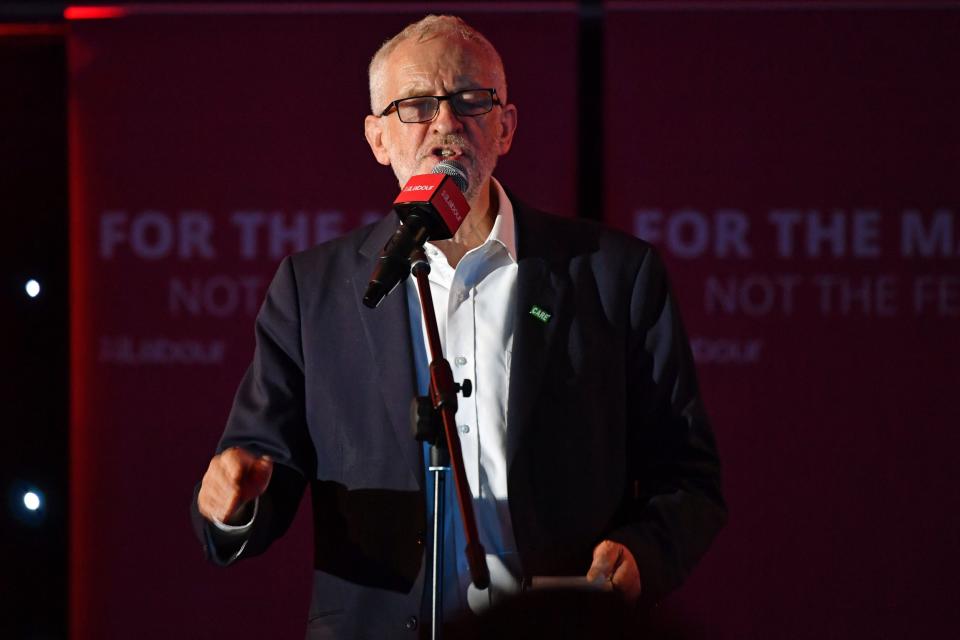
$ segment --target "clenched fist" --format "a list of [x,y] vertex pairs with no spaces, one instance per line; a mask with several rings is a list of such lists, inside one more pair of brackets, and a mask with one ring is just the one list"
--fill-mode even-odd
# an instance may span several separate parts
[[216,520],[228,524],[242,524],[245,506],[264,492],[269,484],[273,468],[273,461],[267,456],[258,456],[238,447],[232,447],[213,457],[203,478],[198,496],[198,505],[200,513],[209,520]]

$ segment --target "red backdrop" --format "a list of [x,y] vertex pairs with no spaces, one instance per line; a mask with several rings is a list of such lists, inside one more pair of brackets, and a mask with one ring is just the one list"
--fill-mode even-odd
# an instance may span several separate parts
[[[303,637],[311,566],[310,525],[305,517],[268,555],[223,572],[205,563],[189,528],[187,507],[219,436],[236,386],[253,352],[253,314],[282,255],[343,232],[386,212],[398,188],[391,171],[375,163],[363,136],[363,118],[369,111],[366,64],[383,39],[422,15],[402,10],[346,13],[318,8],[294,15],[135,15],[117,19],[73,22],[69,45],[72,215],[73,388],[72,467],[72,628],[77,638],[129,637]],[[514,151],[497,173],[515,191],[537,205],[570,214],[575,206],[575,66],[576,14],[566,9],[530,15],[491,5],[480,13],[460,12],[495,43],[504,58],[521,121]],[[550,158],[550,171],[540,171],[541,158]]]
[[[958,495],[950,464],[956,445],[960,299],[960,137],[956,39],[959,12],[893,8],[796,11],[797,3],[707,4],[610,2],[604,26],[606,214],[609,223],[648,238],[662,249],[679,294],[724,460],[732,521],[687,585],[661,608],[687,635],[731,638],[890,637],[944,634],[957,568]],[[266,282],[283,253],[348,230],[384,210],[397,189],[391,172],[374,163],[361,134],[367,107],[365,66],[380,41],[420,14],[363,10],[345,14],[144,16],[74,23],[70,40],[73,361],[72,496],[72,628],[76,637],[302,637],[309,579],[309,524],[304,518],[266,556],[223,571],[205,564],[187,523],[187,504],[220,432],[237,382],[252,352],[252,321]],[[464,15],[501,49],[520,116],[520,133],[497,175],[529,202],[560,213],[573,214],[576,192],[577,17],[572,6],[543,3],[535,15],[498,4]]]
[[650,10],[644,3],[611,4],[606,27],[606,149],[608,222],[654,241],[666,257],[698,359],[701,382],[723,454],[731,520],[710,555],[671,604],[684,625],[723,638],[934,637],[954,626],[948,614],[954,605],[960,499],[951,462],[960,440],[955,398],[960,380],[960,219],[959,12],[905,9],[797,11],[796,5],[742,10]]

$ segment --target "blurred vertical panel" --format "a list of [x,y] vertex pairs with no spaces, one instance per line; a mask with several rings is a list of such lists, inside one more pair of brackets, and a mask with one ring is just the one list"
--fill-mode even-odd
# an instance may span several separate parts
[[960,374],[960,218],[960,48],[960,11],[940,3],[606,3],[606,220],[657,244],[668,263],[699,364],[701,383],[721,443],[731,523],[690,584],[666,605],[690,636],[734,638],[903,637],[956,635],[952,582],[960,567],[955,549],[960,505],[951,458],[959,443],[955,397]]

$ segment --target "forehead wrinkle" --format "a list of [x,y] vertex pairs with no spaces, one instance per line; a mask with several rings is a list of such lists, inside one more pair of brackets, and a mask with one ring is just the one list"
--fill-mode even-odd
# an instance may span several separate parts
[[400,78],[402,83],[397,90],[400,97],[406,97],[418,95],[425,95],[429,94],[434,83],[429,80],[434,74],[424,69],[420,63],[414,62],[407,62],[398,66],[396,77]]
[[[433,91],[436,84],[419,79],[414,79],[401,86],[398,91],[398,98],[434,95]],[[439,85],[443,87],[442,95],[446,95],[468,89],[488,88],[484,85],[473,80],[473,76],[469,74],[456,76],[450,85],[441,80]]]

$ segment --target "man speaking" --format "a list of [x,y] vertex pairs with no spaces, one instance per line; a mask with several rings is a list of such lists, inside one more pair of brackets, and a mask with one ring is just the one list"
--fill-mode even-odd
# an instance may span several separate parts
[[[463,168],[468,214],[451,239],[428,241],[425,248],[442,345],[457,380],[472,379],[475,392],[459,401],[456,423],[479,533],[492,579],[488,590],[474,590],[463,554],[463,530],[455,508],[447,509],[444,582],[445,617],[476,612],[518,591],[531,576],[580,576],[591,582],[608,582],[630,607],[648,606],[679,585],[708,547],[725,519],[716,449],[698,391],[691,354],[662,263],[647,243],[593,223],[559,218],[530,209],[492,176],[498,157],[509,152],[518,121],[499,54],[487,40],[457,17],[427,16],[384,43],[369,65],[371,113],[365,120],[365,137],[378,163],[392,167],[400,185],[448,160]],[[426,391],[429,379],[417,288],[408,279],[372,310],[361,303],[374,263],[400,223],[395,213],[376,223],[282,261],[257,318],[255,357],[241,383],[223,435],[194,501],[194,525],[210,560],[224,565],[262,552],[289,527],[307,484],[311,489],[315,533],[313,589],[307,635],[314,638],[410,638],[426,629],[430,586],[428,476],[423,447],[410,436],[410,399]]]

